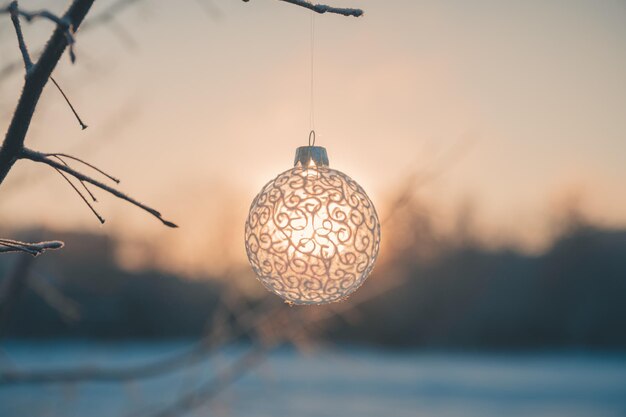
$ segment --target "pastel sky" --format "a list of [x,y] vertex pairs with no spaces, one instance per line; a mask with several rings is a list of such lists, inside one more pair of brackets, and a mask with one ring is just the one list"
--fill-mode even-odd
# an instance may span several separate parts
[[[338,0],[332,5],[364,8],[366,15],[359,19],[328,15],[315,15],[314,113],[318,144],[327,147],[332,166],[349,174],[364,186],[384,216],[387,198],[411,173],[444,172],[420,189],[419,195],[441,208],[443,218],[465,203],[474,206],[483,232],[497,241],[512,241],[530,249],[542,246],[563,202],[576,197],[591,218],[610,225],[626,225],[626,3],[622,1],[414,1]],[[247,206],[261,186],[291,165],[295,148],[306,143],[310,125],[310,11],[274,0],[193,0],[177,2],[143,1],[123,12],[114,24],[77,33],[77,62],[73,67],[65,56],[55,73],[90,128],[81,132],[58,93],[50,85],[45,91],[26,143],[41,151],[64,151],[86,158],[122,178],[121,188],[156,207],[182,227],[171,232],[137,209],[100,193],[99,209],[108,222],[102,228],[55,171],[21,161],[0,188],[0,226],[43,225],[58,228],[85,228],[128,238],[164,241],[176,248],[175,263],[194,265],[216,258],[243,259],[242,235]],[[21,86],[21,72],[0,80],[0,126],[5,130]],[[0,67],[19,58],[9,18],[0,20]],[[39,22],[25,27],[31,49],[43,43],[51,25]],[[56,1],[22,1],[23,7],[60,9]],[[99,2],[91,17],[108,4]]]

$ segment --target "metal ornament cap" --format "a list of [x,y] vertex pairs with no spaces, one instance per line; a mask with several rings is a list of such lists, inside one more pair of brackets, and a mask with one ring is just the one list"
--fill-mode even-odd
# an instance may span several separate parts
[[326,149],[324,147],[316,146],[303,146],[297,148],[295,153],[294,166],[298,166],[307,167],[311,165],[311,163],[318,167],[329,167],[329,161]]

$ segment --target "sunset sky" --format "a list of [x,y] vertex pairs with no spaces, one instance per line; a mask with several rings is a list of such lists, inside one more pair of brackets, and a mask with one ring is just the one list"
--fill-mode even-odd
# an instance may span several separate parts
[[[622,1],[540,1],[518,2],[484,1],[337,1],[332,5],[363,8],[367,14],[361,18],[315,15],[314,113],[318,144],[328,149],[331,166],[347,173],[364,186],[384,217],[387,200],[411,173],[444,172],[417,192],[449,218],[463,205],[473,206],[482,232],[496,241],[514,242],[532,250],[547,242],[550,226],[568,201],[576,200],[592,220],[615,226],[626,224],[626,3]],[[42,151],[61,151],[81,156],[123,179],[120,188],[155,207],[182,227],[171,231],[138,209],[99,192],[98,208],[108,222],[102,227],[58,174],[47,167],[20,161],[0,188],[0,227],[43,226],[94,230],[126,238],[167,241],[173,248],[175,263],[195,265],[221,258],[244,259],[243,226],[250,201],[267,181],[292,165],[294,149],[306,143],[310,126],[310,11],[274,0],[197,0],[177,1],[143,1],[121,13],[115,23],[77,33],[77,62],[73,66],[65,56],[54,74],[90,128],[81,131],[59,94],[50,86],[46,88],[27,139],[27,146]],[[21,87],[22,71],[0,80],[0,127],[4,133]],[[0,15],[0,67],[20,58],[9,17]],[[43,44],[52,26],[44,22],[24,26],[31,50]],[[55,2],[21,0],[21,6],[32,10],[44,6],[60,11]],[[108,4],[98,2],[92,18]]]

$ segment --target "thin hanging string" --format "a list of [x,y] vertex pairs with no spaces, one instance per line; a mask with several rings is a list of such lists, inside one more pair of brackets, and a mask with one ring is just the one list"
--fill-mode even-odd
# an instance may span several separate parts
[[315,45],[314,41],[315,35],[315,13],[311,10],[310,39],[310,128],[313,132],[315,128],[314,107],[314,49]]

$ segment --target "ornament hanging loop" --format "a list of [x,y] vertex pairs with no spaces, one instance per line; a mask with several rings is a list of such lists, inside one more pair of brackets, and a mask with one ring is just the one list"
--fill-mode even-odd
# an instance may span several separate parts
[[316,146],[315,145],[315,141],[316,137],[315,132],[314,130],[311,130],[309,134],[308,145],[310,147]]
[[294,166],[308,167],[312,164],[318,167],[329,167],[329,162],[327,152],[325,148],[320,146],[315,146],[315,131],[311,130],[309,135],[308,146],[297,147],[294,162]]

